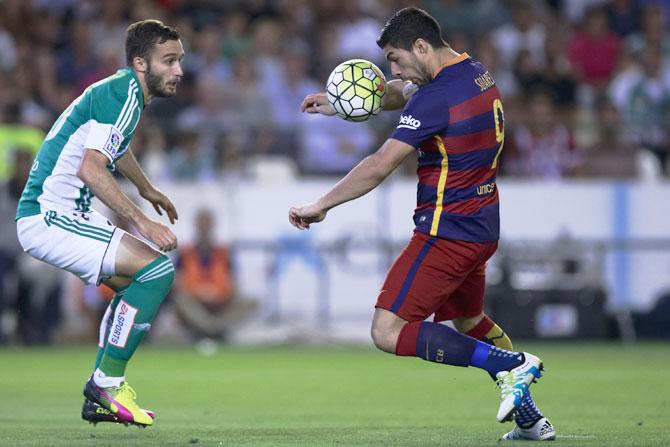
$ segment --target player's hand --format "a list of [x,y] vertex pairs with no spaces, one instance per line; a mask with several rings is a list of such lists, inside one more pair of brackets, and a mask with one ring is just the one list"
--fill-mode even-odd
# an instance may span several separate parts
[[298,207],[292,207],[289,212],[289,220],[292,225],[299,229],[309,229],[311,223],[315,223],[323,221],[325,219],[327,212],[319,207],[315,202]]
[[174,224],[177,219],[178,221],[178,215],[175,207],[165,194],[158,190],[153,188],[143,193],[141,196],[151,203],[158,214],[162,216],[163,214],[161,209],[165,210],[169,219],[171,224]]
[[326,93],[322,92],[307,95],[303,100],[301,107],[302,112],[310,113],[314,114],[317,113],[329,116],[336,114],[335,110],[329,102],[327,98]]
[[141,235],[158,246],[159,249],[165,252],[173,250],[177,248],[177,239],[173,232],[165,225],[159,222],[154,221],[145,217],[136,223],[137,228]]

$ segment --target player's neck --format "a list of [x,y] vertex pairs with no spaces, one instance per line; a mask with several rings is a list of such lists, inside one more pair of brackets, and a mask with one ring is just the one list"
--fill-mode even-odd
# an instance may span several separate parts
[[139,72],[135,70],[134,71],[140,83],[142,89],[143,97],[144,102],[143,103],[145,107],[150,104],[154,96],[150,93],[150,91],[147,86],[144,74],[143,72]]
[[461,54],[457,52],[450,47],[446,47],[440,48],[435,50],[436,54],[431,67],[430,67],[433,77],[437,75],[443,67],[451,64],[457,58],[461,56]]

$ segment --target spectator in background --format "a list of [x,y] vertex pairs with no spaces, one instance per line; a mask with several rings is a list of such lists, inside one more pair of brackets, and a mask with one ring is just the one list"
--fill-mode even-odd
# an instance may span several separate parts
[[10,291],[10,281],[17,277],[17,259],[22,255],[22,250],[18,242],[14,228],[13,210],[15,210],[26,180],[32,157],[32,151],[18,151],[8,148],[4,148],[5,155],[12,158],[12,174],[9,179],[0,182],[0,344],[6,342],[7,329],[2,327],[3,320],[3,310],[15,301],[15,291]]
[[637,175],[636,160],[636,148],[622,136],[625,132],[624,127],[617,109],[613,103],[604,97],[598,104],[597,114],[599,118],[598,127],[598,137],[595,143],[586,148],[583,153],[583,164],[579,170],[579,175],[590,178],[615,178],[626,179],[633,178]]
[[[227,86],[226,100],[227,104],[224,120],[232,125],[236,132],[252,133],[261,130],[275,129],[269,104],[261,88],[263,79],[258,77],[252,58],[246,55],[240,55],[233,61],[232,78]],[[282,75],[283,67],[279,65],[277,75],[269,84],[277,85]]]
[[221,341],[235,328],[249,318],[256,307],[256,302],[239,296],[234,281],[228,248],[215,242],[213,233],[215,226],[214,214],[206,209],[201,209],[197,214],[195,223],[196,233],[194,244],[179,249],[174,294],[175,311],[185,327],[195,339],[210,339]]
[[249,17],[242,10],[232,10],[223,20],[223,35],[222,50],[225,58],[231,60],[241,54],[246,54],[252,51],[253,47],[253,42],[249,33],[250,25]]
[[586,14],[580,30],[574,33],[568,44],[568,55],[577,78],[585,88],[580,93],[580,100],[584,105],[591,106],[602,92],[613,74],[618,62],[622,44],[621,38],[610,30],[606,11],[601,7],[591,7]]
[[14,164],[16,160],[14,153],[17,147],[22,151],[28,151],[32,158],[38,152],[46,134],[40,130],[33,127],[22,124],[21,115],[21,103],[13,103],[5,106],[0,109],[0,183],[8,181],[13,176],[16,171]]
[[203,27],[195,36],[194,48],[195,52],[187,63],[187,69],[197,73],[201,76],[213,78],[220,82],[222,82],[230,78],[231,69],[226,59],[223,58],[223,33],[219,24],[212,23]]
[[194,182],[212,180],[216,178],[215,167],[215,156],[213,147],[202,143],[204,138],[197,132],[184,130],[175,135],[176,143],[175,147],[171,150],[170,159],[170,177],[178,182],[189,181]]
[[637,4],[635,0],[613,0],[606,5],[606,10],[612,31],[622,37],[625,37],[640,30],[640,12]]
[[227,87],[219,80],[210,76],[198,76],[195,86],[195,98],[194,103],[177,114],[175,121],[179,129],[196,132],[214,139],[218,134],[234,128],[233,124],[226,120],[225,112],[228,105],[226,101],[226,91]]
[[512,134],[504,161],[506,174],[516,176],[528,178],[557,179],[571,176],[579,164],[579,157],[575,148],[571,132],[557,120],[556,102],[552,95],[543,91],[532,92],[527,101],[526,123],[518,127]]
[[356,57],[379,62],[380,55],[378,49],[374,43],[382,24],[377,20],[369,15],[363,8],[363,3],[359,0],[339,0],[339,4],[338,8],[340,15],[340,20],[337,26],[337,38],[330,43],[336,47],[337,55],[343,60]]
[[497,51],[489,34],[478,39],[476,48],[472,56],[481,62],[491,72],[502,95],[508,101],[516,97],[519,91],[519,86],[516,78],[511,71],[505,70],[501,68],[500,55]]
[[538,69],[544,68],[544,52],[546,36],[545,26],[537,20],[534,9],[538,4],[527,0],[518,0],[514,3],[513,12],[513,21],[503,25],[494,31],[492,35],[493,42],[500,54],[500,60],[505,70],[512,70],[515,61],[522,50],[528,50],[531,64]]
[[564,38],[565,32],[561,28],[556,28],[551,30],[545,44],[545,50],[546,64],[543,70],[536,71],[526,78],[523,86],[526,91],[544,90],[551,94],[556,101],[559,107],[569,107],[574,106],[576,98],[576,92],[577,86],[572,69],[571,65],[565,53],[565,49],[566,43]]
[[668,162],[668,155],[670,151],[670,73],[664,72],[662,65],[662,52],[660,46],[647,46],[641,56],[640,66],[624,72],[612,82],[610,93],[613,102],[623,117],[623,124],[627,131],[626,136],[635,144],[653,154],[658,161],[660,171],[667,177],[669,173]]
[[255,66],[253,71],[258,79],[259,84],[271,84],[281,76],[282,64],[280,56],[282,53],[282,42],[283,44],[281,25],[276,20],[269,18],[262,18],[253,23],[253,50],[255,54],[253,61]]
[[365,157],[373,151],[376,140],[375,135],[367,123],[352,123],[339,119],[329,119],[321,115],[303,114],[299,137],[300,147],[299,168],[303,174],[312,175],[341,175],[345,174]]
[[[14,306],[16,318],[16,334],[21,342],[27,345],[40,344],[49,344],[60,317],[60,274],[58,269],[35,260],[23,252],[17,238],[13,215],[26,182],[34,157],[32,149],[18,146],[12,152],[12,177],[0,187],[0,262],[0,324],[3,320],[2,314],[10,305]],[[0,342],[4,333],[0,326]]]
[[88,84],[96,75],[95,71],[98,66],[98,62],[93,51],[92,44],[92,36],[91,23],[87,18],[79,17],[74,20],[67,28],[69,32],[68,39],[68,45],[61,48],[56,59],[57,67],[57,78],[59,82],[77,85],[78,92],[82,92],[86,88]]
[[628,52],[634,54],[640,54],[646,46],[655,46],[661,48],[664,59],[670,58],[670,34],[668,30],[666,22],[668,18],[665,10],[661,4],[652,2],[646,5],[642,9],[642,27],[641,31],[630,35],[626,38],[625,45]]
[[169,157],[167,151],[167,143],[165,135],[161,128],[150,119],[148,119],[137,129],[134,137],[132,151],[141,163],[145,172],[149,178],[159,182],[170,179],[169,164]]

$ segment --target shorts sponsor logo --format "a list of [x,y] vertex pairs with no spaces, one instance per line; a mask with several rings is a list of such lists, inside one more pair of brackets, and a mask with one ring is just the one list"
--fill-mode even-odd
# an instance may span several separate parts
[[400,118],[399,124],[396,128],[405,128],[409,129],[414,130],[418,129],[421,125],[421,121],[415,118],[411,115],[401,115]]
[[121,133],[117,129],[112,128],[108,139],[106,143],[102,149],[113,157],[115,157],[120,147],[123,137]]
[[137,313],[137,308],[129,305],[123,300],[121,300],[117,307],[108,341],[111,345],[124,348],[127,342],[130,331],[134,324],[135,317]]

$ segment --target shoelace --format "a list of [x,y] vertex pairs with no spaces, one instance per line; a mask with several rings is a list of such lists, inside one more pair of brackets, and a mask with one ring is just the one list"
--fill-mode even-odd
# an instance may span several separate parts
[[496,379],[496,383],[501,390],[501,399],[505,400],[504,399],[514,391],[514,384],[515,386],[514,376],[512,373],[508,373]]
[[135,401],[136,397],[136,393],[132,387],[128,385],[124,382],[121,386],[120,392],[123,393],[128,393],[132,396],[132,400]]

